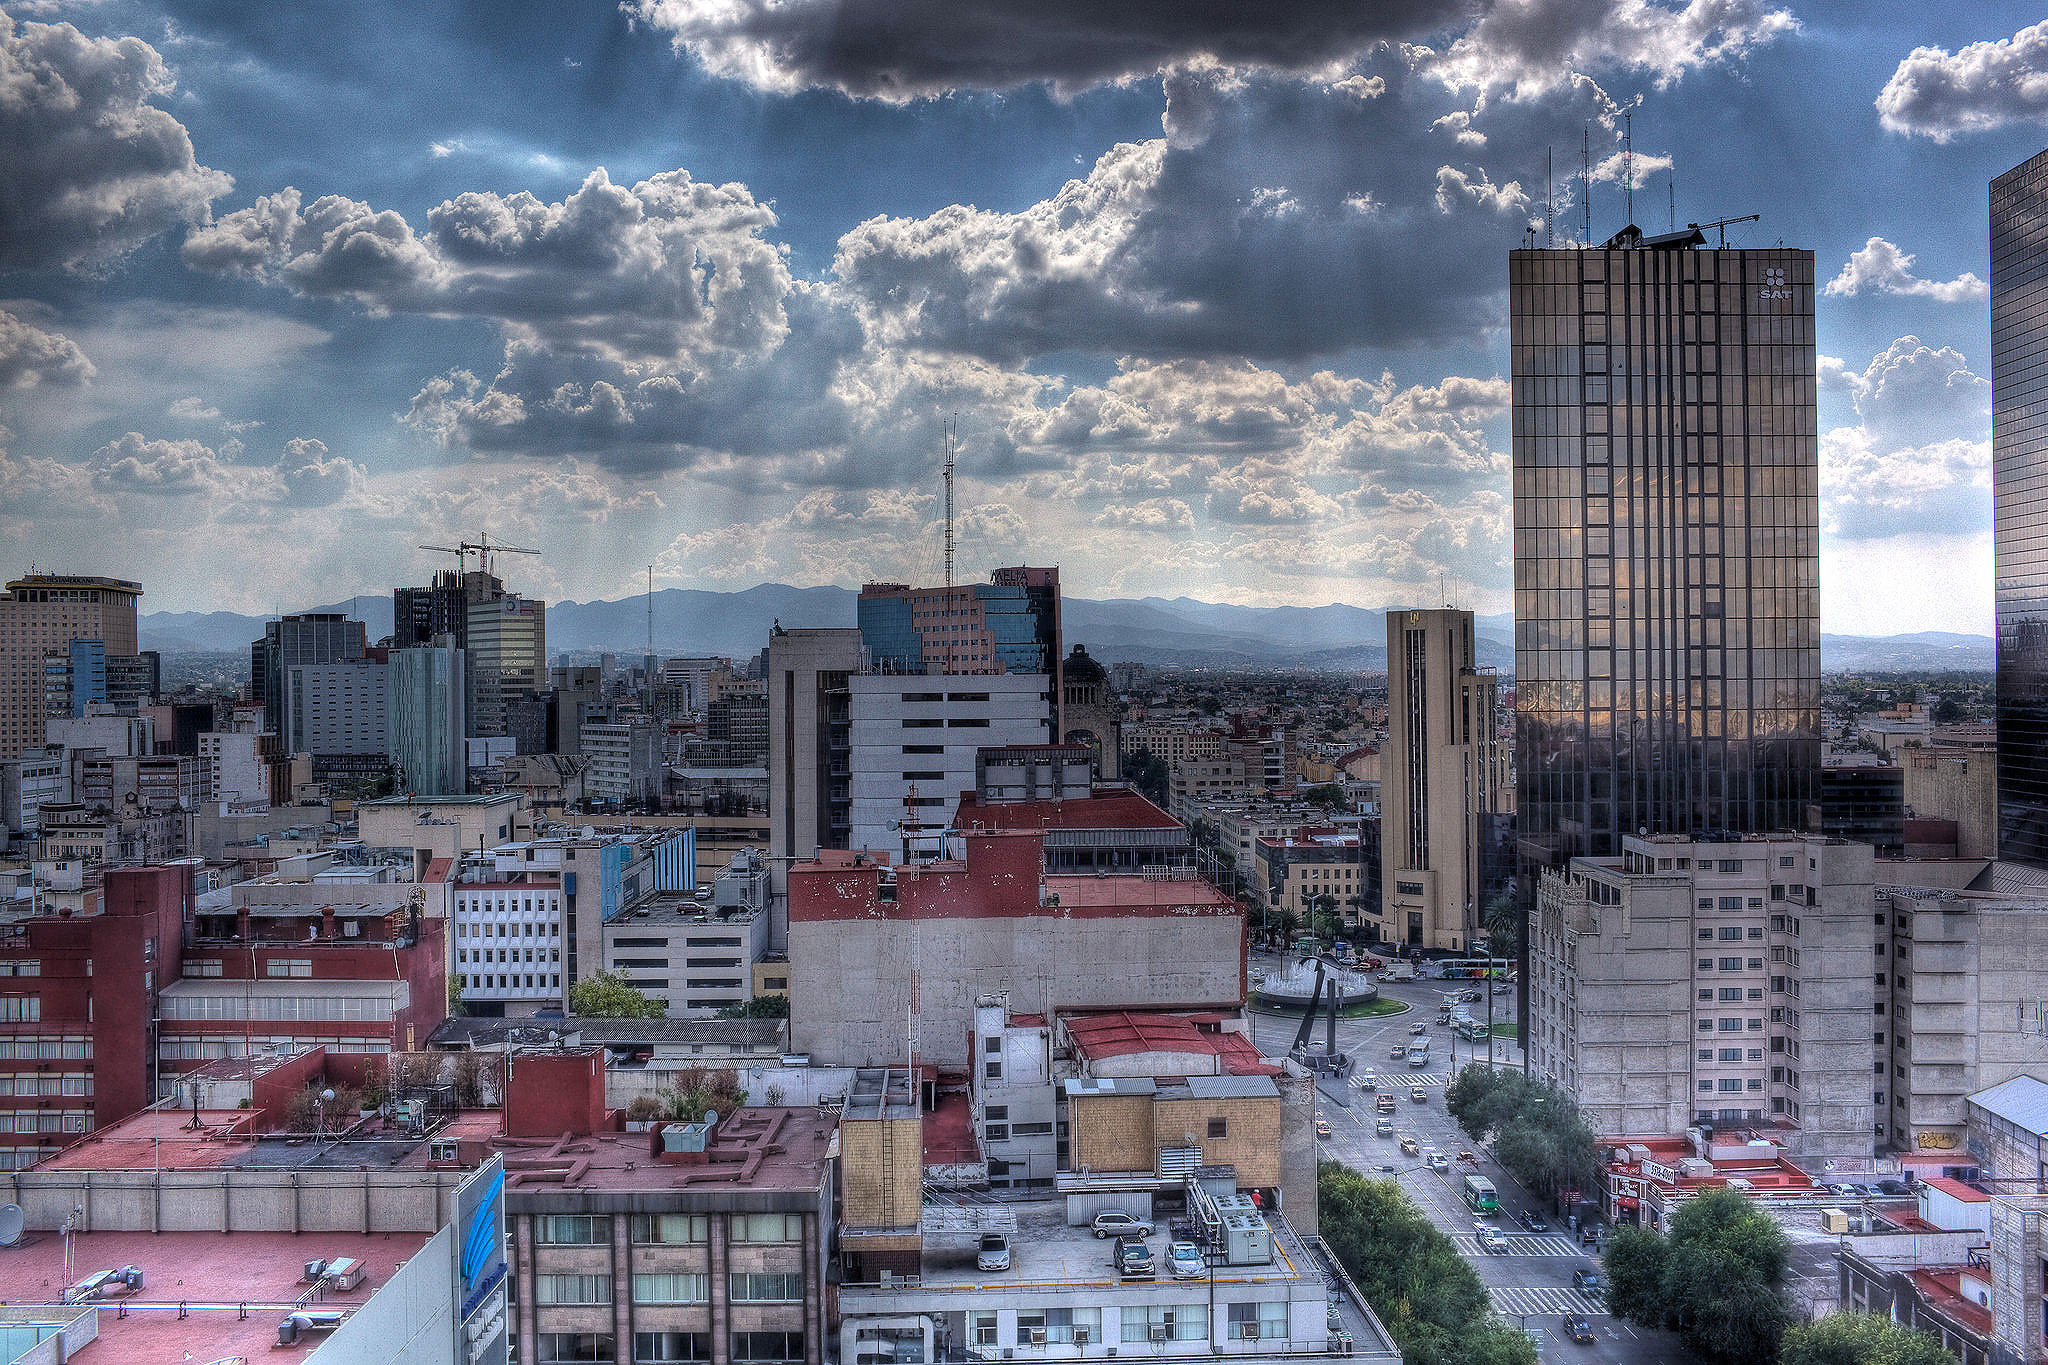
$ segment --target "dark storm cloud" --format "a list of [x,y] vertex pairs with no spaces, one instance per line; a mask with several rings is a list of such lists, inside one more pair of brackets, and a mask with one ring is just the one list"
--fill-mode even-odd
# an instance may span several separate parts
[[176,84],[156,49],[136,37],[93,38],[68,24],[21,23],[0,10],[0,220],[0,269],[87,268],[108,264],[168,227],[207,220],[211,200],[229,191],[231,177],[197,164],[191,139],[177,119],[156,104],[174,91]]
[[1293,0],[1289,3],[1247,3],[1237,0],[789,0],[628,0],[624,10],[667,34],[714,73],[780,93],[819,86],[866,98],[903,102],[963,89],[1003,89],[1043,81],[1066,93],[1146,75],[1201,57],[1233,65],[1296,71],[1316,70],[1351,57],[1377,42],[1421,37],[1466,22],[1481,5],[1472,0]]

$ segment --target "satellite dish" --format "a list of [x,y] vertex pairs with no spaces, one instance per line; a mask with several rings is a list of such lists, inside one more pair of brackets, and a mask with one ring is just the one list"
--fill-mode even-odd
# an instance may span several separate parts
[[18,1204],[10,1203],[0,1207],[0,1246],[14,1246],[21,1240],[24,1230],[24,1218],[22,1210]]

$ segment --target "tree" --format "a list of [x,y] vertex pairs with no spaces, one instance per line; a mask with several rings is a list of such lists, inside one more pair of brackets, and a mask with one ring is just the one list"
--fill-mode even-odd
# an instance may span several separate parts
[[446,993],[449,1017],[459,1017],[465,1013],[463,979],[460,973],[448,973],[446,979]]
[[1642,1325],[1675,1327],[1696,1353],[1713,1362],[1774,1362],[1792,1314],[1779,1286],[1789,1262],[1789,1241],[1778,1223],[1737,1191],[1722,1189],[1694,1196],[1671,1216],[1668,1236],[1640,1230],[1618,1232],[1607,1253],[1610,1305],[1614,1312]]
[[1956,1356],[1944,1349],[1935,1338],[1877,1315],[1837,1312],[1812,1323],[1792,1327],[1786,1332],[1779,1358],[1781,1365],[1956,1365]]
[[1333,809],[1346,807],[1350,804],[1342,786],[1336,783],[1326,783],[1310,787],[1301,794],[1304,801]]
[[1484,905],[1483,918],[1489,941],[1489,953],[1494,957],[1519,959],[1523,921],[1513,892],[1503,890],[1493,897]]
[[787,1019],[790,1015],[790,998],[785,995],[764,995],[721,1008],[718,1017],[729,1019],[756,1018]]
[[1171,770],[1167,763],[1145,748],[1123,755],[1123,773],[1148,800],[1162,807],[1167,805],[1170,795]]
[[665,1005],[640,992],[621,975],[610,970],[601,970],[572,983],[568,997],[570,1015],[584,1018],[657,1018],[666,1015]]

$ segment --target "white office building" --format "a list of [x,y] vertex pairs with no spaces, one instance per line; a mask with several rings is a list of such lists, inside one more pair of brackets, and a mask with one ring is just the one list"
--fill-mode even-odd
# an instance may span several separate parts
[[559,874],[502,871],[473,864],[465,867],[454,891],[453,970],[460,979],[464,1003],[499,1008],[509,1015],[530,1014],[541,1008],[562,1006],[565,991],[562,880]]
[[850,775],[852,822],[851,846],[925,859],[940,856],[941,834],[961,793],[976,789],[976,756],[979,749],[1051,744],[1052,679],[1046,674],[920,675],[868,673],[850,677]]

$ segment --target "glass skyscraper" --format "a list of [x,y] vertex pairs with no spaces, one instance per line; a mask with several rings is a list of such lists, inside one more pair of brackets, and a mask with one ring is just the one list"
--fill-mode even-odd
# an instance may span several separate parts
[[1516,642],[1518,830],[1524,861],[1548,865],[1576,855],[1614,856],[1624,833],[1758,832],[1803,829],[1819,799],[1818,457],[1812,253],[1792,249],[1708,250],[1697,229],[1646,238],[1629,228],[1601,248],[1521,250],[1510,253]]
[[2048,867],[2048,150],[1990,182],[1990,277],[1992,340],[1995,596],[1996,619],[1999,857]]

